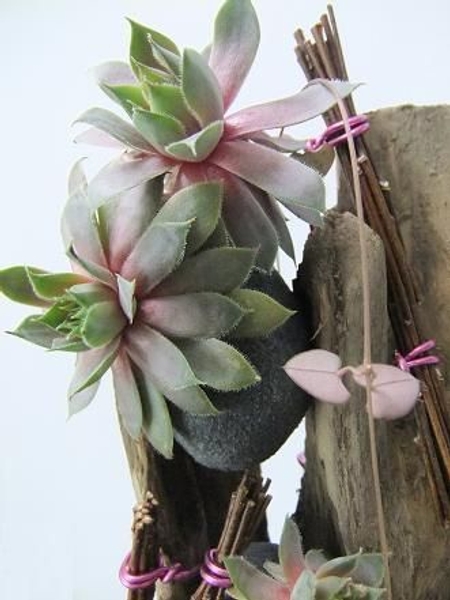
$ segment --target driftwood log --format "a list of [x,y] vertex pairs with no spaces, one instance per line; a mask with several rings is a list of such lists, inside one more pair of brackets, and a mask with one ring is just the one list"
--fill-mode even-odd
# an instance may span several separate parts
[[[389,183],[391,201],[401,232],[409,260],[415,272],[422,299],[419,308],[422,332],[437,341],[438,353],[442,360],[439,368],[446,390],[443,415],[450,414],[450,146],[450,107],[407,107],[379,110],[371,116],[371,130],[366,139],[378,175]],[[355,552],[360,548],[379,549],[372,475],[370,465],[367,418],[361,393],[355,390],[350,405],[338,408],[315,404],[307,416],[306,471],[297,515],[307,547],[321,547],[331,553]],[[391,560],[393,600],[448,600],[450,596],[450,529],[436,510],[420,447],[422,443],[414,415],[396,422],[377,424],[378,450]],[[360,263],[355,216],[335,211],[329,216],[325,229],[313,231],[307,243],[297,283],[300,291],[309,297],[316,332],[315,345],[339,353],[344,364],[359,365],[362,359],[362,316]],[[370,230],[368,238],[370,257],[373,346],[373,362],[392,362],[394,345],[388,317],[385,266],[382,243]],[[351,204],[343,193],[339,205],[341,210]]]

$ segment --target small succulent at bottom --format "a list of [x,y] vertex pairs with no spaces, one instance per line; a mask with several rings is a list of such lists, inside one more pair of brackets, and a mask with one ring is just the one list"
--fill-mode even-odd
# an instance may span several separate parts
[[267,573],[261,571],[241,557],[231,556],[224,560],[234,587],[228,590],[229,595],[238,600],[376,600],[384,597],[385,591],[381,586],[384,578],[384,569],[382,555],[377,553],[359,553],[327,560],[322,551],[310,550],[304,555],[299,530],[293,520],[286,519],[278,550],[279,564],[268,561],[263,565]]
[[213,233],[220,218],[222,187],[218,182],[195,184],[168,198],[164,197],[161,177],[135,189],[96,210],[91,207],[84,175],[79,167],[72,172],[69,188],[70,197],[63,213],[62,230],[73,272],[52,274],[32,267],[13,267],[0,271],[0,291],[13,300],[43,308],[45,312],[25,318],[13,334],[46,348],[77,353],[76,370],[69,389],[69,410],[71,415],[84,408],[92,401],[104,373],[111,367],[118,410],[125,428],[132,437],[138,438],[143,430],[152,445],[167,458],[172,456],[173,430],[166,399],[182,409],[197,414],[217,413],[203,386],[226,391],[244,388],[259,382],[260,376],[246,358],[230,344],[218,339],[224,336],[247,337],[267,334],[286,320],[293,313],[264,294],[242,288],[254,264],[256,250],[214,245]]

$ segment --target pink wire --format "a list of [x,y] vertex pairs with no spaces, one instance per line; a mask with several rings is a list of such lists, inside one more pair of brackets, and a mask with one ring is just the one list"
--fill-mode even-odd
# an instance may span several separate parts
[[200,573],[203,580],[209,585],[223,589],[231,586],[231,580],[226,569],[220,566],[217,559],[217,549],[210,549],[205,555],[204,563],[200,570]]
[[[307,141],[305,148],[308,152],[317,152],[325,146],[336,146],[341,143],[347,141],[347,135],[345,131],[344,121],[339,121],[328,126],[323,134]],[[367,115],[356,115],[349,117],[348,121],[350,126],[352,137],[356,137],[364,133],[370,128],[370,124]]]
[[146,573],[138,575],[131,574],[129,570],[129,562],[131,554],[128,552],[122,563],[119,572],[119,578],[122,584],[128,589],[133,590],[144,589],[150,587],[160,580],[164,583],[168,583],[172,581],[183,581],[191,578],[198,574],[200,567],[195,567],[191,569],[184,569],[180,563],[169,566],[161,566]]
[[409,372],[412,368],[420,366],[438,364],[440,361],[438,357],[432,355],[424,356],[419,356],[423,353],[433,349],[436,345],[435,340],[428,340],[419,345],[412,350],[404,357],[397,351],[395,354],[395,360],[398,366],[401,370]]

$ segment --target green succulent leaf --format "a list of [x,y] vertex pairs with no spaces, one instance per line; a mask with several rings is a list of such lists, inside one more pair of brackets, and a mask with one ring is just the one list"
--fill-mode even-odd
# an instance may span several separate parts
[[156,216],[153,222],[154,225],[166,222],[190,221],[194,219],[188,238],[186,252],[190,254],[198,250],[215,229],[219,219],[222,202],[222,185],[218,182],[207,182],[205,183],[198,183],[182,189],[169,198]]
[[135,108],[133,111],[132,119],[136,128],[150,144],[162,152],[165,152],[165,147],[174,142],[178,141],[186,136],[186,130],[182,122],[171,116],[159,114]]
[[246,312],[238,303],[223,295],[212,292],[202,292],[198,293],[147,299],[140,303],[139,317],[145,322],[170,337],[191,338],[202,338],[221,337],[235,328]]
[[329,576],[321,579],[317,579],[316,586],[316,592],[313,600],[332,600],[336,598],[349,597],[345,595],[344,596],[340,595],[348,591],[350,579],[333,576]]
[[142,372],[149,376],[163,393],[180,390],[201,384],[194,374],[187,360],[175,344],[162,334],[142,323],[137,327],[131,329],[127,336],[127,350],[132,360]]
[[286,583],[282,568],[279,564],[268,560],[263,563],[264,570],[275,579],[283,583]]
[[257,195],[258,201],[276,231],[280,248],[296,263],[295,251],[291,235],[287,225],[287,220],[278,204],[273,197],[268,194],[262,192]]
[[158,114],[170,116],[174,118],[183,124],[187,131],[198,129],[199,124],[190,110],[186,102],[179,86],[163,83],[157,83],[153,84],[144,84],[143,90],[150,106],[151,111]]
[[241,353],[230,345],[217,339],[198,340],[184,340],[176,343],[187,359],[195,375],[208,386],[219,391],[235,391],[246,388],[259,382],[261,378],[255,369]]
[[202,55],[191,49],[186,49],[183,54],[181,88],[186,101],[192,112],[204,127],[215,121],[222,121],[224,114],[224,108],[220,86],[213,72]]
[[146,85],[161,84],[165,83],[170,85],[174,83],[174,79],[172,74],[165,71],[160,68],[149,67],[132,58],[131,57],[130,63],[132,66],[133,70],[141,84],[144,95],[146,95]]
[[378,553],[365,553],[359,555],[357,561],[356,565],[351,574],[353,581],[370,587],[378,587],[382,585],[384,577],[384,563],[382,555]]
[[300,534],[297,526],[292,519],[286,517],[281,537],[279,547],[279,558],[282,569],[287,582],[292,588],[302,572],[305,568],[304,558]]
[[315,600],[315,588],[316,578],[312,572],[306,570],[302,572],[291,593],[290,600]]
[[155,40],[154,36],[149,36],[152,46],[153,55],[157,63],[161,66],[163,70],[171,74],[178,79],[180,75],[181,65],[181,60],[179,54],[175,53],[160,45]]
[[199,386],[193,386],[179,390],[166,390],[165,394],[168,400],[169,400],[179,408],[192,414],[201,415],[214,415],[220,412],[214,407],[205,391]]
[[230,106],[240,89],[253,63],[258,48],[260,36],[259,25],[255,10],[250,0],[227,0],[223,5],[216,18],[214,32],[214,39],[209,58],[211,68],[218,78],[224,99],[225,109]]
[[201,292],[229,293],[243,284],[249,275],[255,259],[256,252],[248,248],[239,248],[223,247],[206,250],[185,259],[175,271],[153,291],[153,297]]
[[286,308],[266,294],[255,290],[245,289],[237,289],[230,294],[230,297],[248,311],[237,327],[232,333],[233,337],[245,337],[249,338],[269,335],[273,331],[284,323],[284,322],[296,312]]
[[105,109],[99,108],[91,108],[82,114],[76,121],[90,125],[104,132],[128,147],[140,151],[151,151],[152,147],[145,137],[138,132],[134,127],[113,113]]
[[68,291],[68,295],[74,298],[79,305],[85,308],[88,308],[94,304],[102,302],[111,301],[115,300],[115,294],[111,289],[100,283],[94,282],[90,282],[88,283],[83,283],[72,286]]
[[91,348],[95,348],[104,346],[111,342],[117,336],[118,336],[127,324],[127,320],[123,312],[115,301],[107,301],[92,305],[87,311],[85,318],[81,328],[81,334],[83,342]]
[[204,250],[214,248],[222,247],[230,245],[230,237],[227,231],[223,218],[219,218],[217,225],[213,232],[208,238],[201,248]]
[[117,406],[123,425],[130,436],[134,439],[139,439],[143,423],[143,413],[139,388],[128,357],[126,353],[122,350],[118,355],[112,366],[112,371],[114,388]]
[[179,141],[169,144],[166,148],[167,153],[176,158],[183,161],[200,162],[204,160],[213,152],[221,138],[224,130],[224,125],[223,121],[215,121],[189,137]]
[[134,322],[133,321],[136,308],[136,301],[134,296],[135,290],[135,281],[129,281],[124,278],[120,275],[116,275],[117,279],[118,289],[118,293],[120,305],[125,315],[130,323]]
[[67,249],[67,254],[70,259],[77,264],[89,275],[100,282],[104,283],[108,287],[115,290],[115,279],[113,275],[109,270],[95,262],[80,256],[72,246]]
[[331,560],[320,566],[316,573],[318,579],[331,576],[342,577],[349,577],[352,572],[355,568],[361,555],[362,554],[358,553],[353,555],[338,557]]
[[140,107],[145,110],[149,110],[149,105],[144,95],[141,87],[136,85],[108,85],[104,84],[100,86],[107,95],[124,109],[131,118],[134,107]]
[[75,371],[69,387],[69,414],[70,416],[84,409],[92,400],[96,393],[99,381],[114,361],[119,350],[120,340],[116,339],[106,346],[78,353]]
[[149,374],[141,371],[138,379],[138,383],[140,395],[142,401],[143,415],[143,430],[145,435],[152,446],[167,459],[171,459],[173,455],[173,429],[170,416],[166,402],[162,393],[158,390]]
[[34,289],[30,278],[30,274],[46,274],[47,272],[34,267],[24,266],[15,266],[0,270],[0,292],[11,300],[22,304],[40,307],[48,306],[50,302],[38,295]]
[[56,274],[48,273],[35,273],[29,270],[28,275],[34,291],[38,297],[49,301],[54,300],[65,293],[68,289],[74,285],[85,283],[86,278],[80,275],[73,273],[60,273]]
[[[161,65],[155,58],[152,45],[152,40],[161,47],[166,49],[174,54],[179,54],[177,46],[166,36],[157,32],[128,18],[131,28],[130,57],[130,61],[133,67],[134,61],[153,68],[161,68]],[[138,77],[139,74],[135,72]]]
[[55,340],[64,339],[64,337],[49,325],[42,321],[40,315],[31,315],[21,322],[15,330],[9,333],[39,346],[49,349],[51,349]]
[[122,266],[121,275],[130,281],[136,280],[136,296],[144,297],[176,268],[183,258],[185,251],[187,237],[193,222],[157,222],[156,218],[140,239]]
[[81,341],[76,339],[69,339],[65,337],[63,338],[55,338],[52,345],[50,349],[52,351],[57,351],[72,352],[77,353],[86,351],[91,349]]
[[225,565],[236,589],[241,594],[248,600],[290,600],[289,588],[285,585],[273,579],[259,570],[241,557],[233,556],[229,556],[224,559]]

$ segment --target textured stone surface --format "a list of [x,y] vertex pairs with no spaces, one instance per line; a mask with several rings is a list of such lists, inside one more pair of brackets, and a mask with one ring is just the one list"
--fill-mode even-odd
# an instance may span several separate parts
[[210,468],[226,470],[241,470],[259,463],[275,453],[300,422],[308,406],[307,396],[290,380],[281,368],[284,363],[295,354],[305,349],[308,344],[307,315],[278,273],[268,275],[257,271],[249,281],[247,287],[264,291],[287,307],[300,311],[269,337],[251,340],[230,341],[252,362],[262,376],[262,382],[254,387],[238,392],[224,393],[208,391],[211,400],[222,413],[214,417],[192,416],[173,407],[172,412],[176,439],[196,461]]

